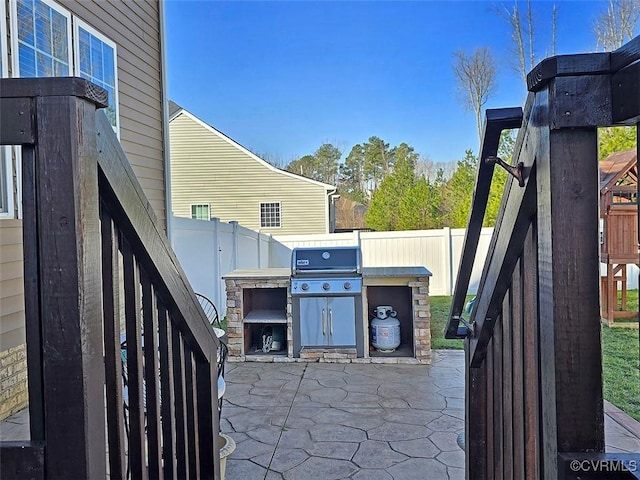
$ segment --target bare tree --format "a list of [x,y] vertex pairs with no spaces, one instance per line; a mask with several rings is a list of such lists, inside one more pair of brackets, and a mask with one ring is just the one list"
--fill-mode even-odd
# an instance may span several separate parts
[[454,60],[453,70],[456,77],[457,85],[461,100],[466,109],[475,112],[476,118],[479,143],[482,141],[482,109],[494,91],[496,86],[495,78],[496,72],[496,63],[489,49],[485,47],[481,47],[476,49],[473,55],[469,56],[461,50],[454,53]]
[[[526,78],[527,74],[535,65],[538,60],[536,57],[536,41],[537,36],[536,21],[531,0],[526,0],[526,21],[521,18],[519,0],[514,0],[513,7],[508,7],[505,5],[497,9],[498,15],[504,19],[510,26],[513,45],[513,51],[514,55],[517,60],[514,68],[521,76],[526,85]],[[556,45],[556,33],[557,7],[555,2],[552,7],[551,16],[551,55],[555,55]]]
[[554,56],[556,55],[556,51],[557,29],[557,7],[555,3],[554,4],[552,10],[552,38],[551,55]]
[[597,48],[601,47],[605,51],[611,51],[616,49],[623,45],[627,40],[633,38],[636,25],[640,16],[640,0],[609,0],[607,11],[600,14],[595,23],[594,30],[597,40]]

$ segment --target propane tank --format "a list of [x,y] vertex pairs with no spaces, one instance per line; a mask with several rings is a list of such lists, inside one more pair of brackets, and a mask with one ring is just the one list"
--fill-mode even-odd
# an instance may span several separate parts
[[379,306],[374,309],[374,314],[375,318],[371,321],[372,341],[372,345],[377,351],[388,353],[393,352],[401,344],[400,335],[400,321],[396,318],[397,312],[390,306]]

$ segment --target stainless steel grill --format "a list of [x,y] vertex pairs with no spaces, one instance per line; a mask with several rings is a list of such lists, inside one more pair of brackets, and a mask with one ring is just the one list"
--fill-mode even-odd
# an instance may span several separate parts
[[291,284],[293,323],[294,356],[298,356],[302,348],[332,348],[355,347],[359,356],[363,356],[364,342],[363,334],[361,252],[359,247],[307,247],[294,249],[292,253],[292,277]]

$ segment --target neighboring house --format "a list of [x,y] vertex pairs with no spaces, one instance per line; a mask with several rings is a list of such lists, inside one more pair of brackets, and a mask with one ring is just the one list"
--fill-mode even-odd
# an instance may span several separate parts
[[[152,0],[131,2],[110,2],[98,0],[0,0],[0,52],[2,77],[31,77],[76,76],[87,78],[108,91],[110,105],[107,114],[115,130],[162,228],[167,228],[167,183],[165,175],[168,154],[166,133],[167,107],[164,56],[163,3]],[[0,165],[0,419],[23,407],[27,401],[24,316],[20,166],[21,160],[19,148],[0,147],[2,157]]]
[[236,142],[174,103],[170,102],[171,198],[174,216],[208,220],[214,217],[226,222],[234,220],[249,229],[277,235],[288,234],[331,233],[335,228],[333,200],[336,187],[281,170],[269,164]]

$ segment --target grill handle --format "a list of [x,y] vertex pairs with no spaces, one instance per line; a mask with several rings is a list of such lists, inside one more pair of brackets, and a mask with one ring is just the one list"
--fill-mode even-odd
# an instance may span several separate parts
[[322,309],[322,327],[323,337],[325,334],[325,309]]
[[333,333],[333,320],[332,309],[330,309],[329,312],[329,319],[330,331],[330,335],[334,334]]

